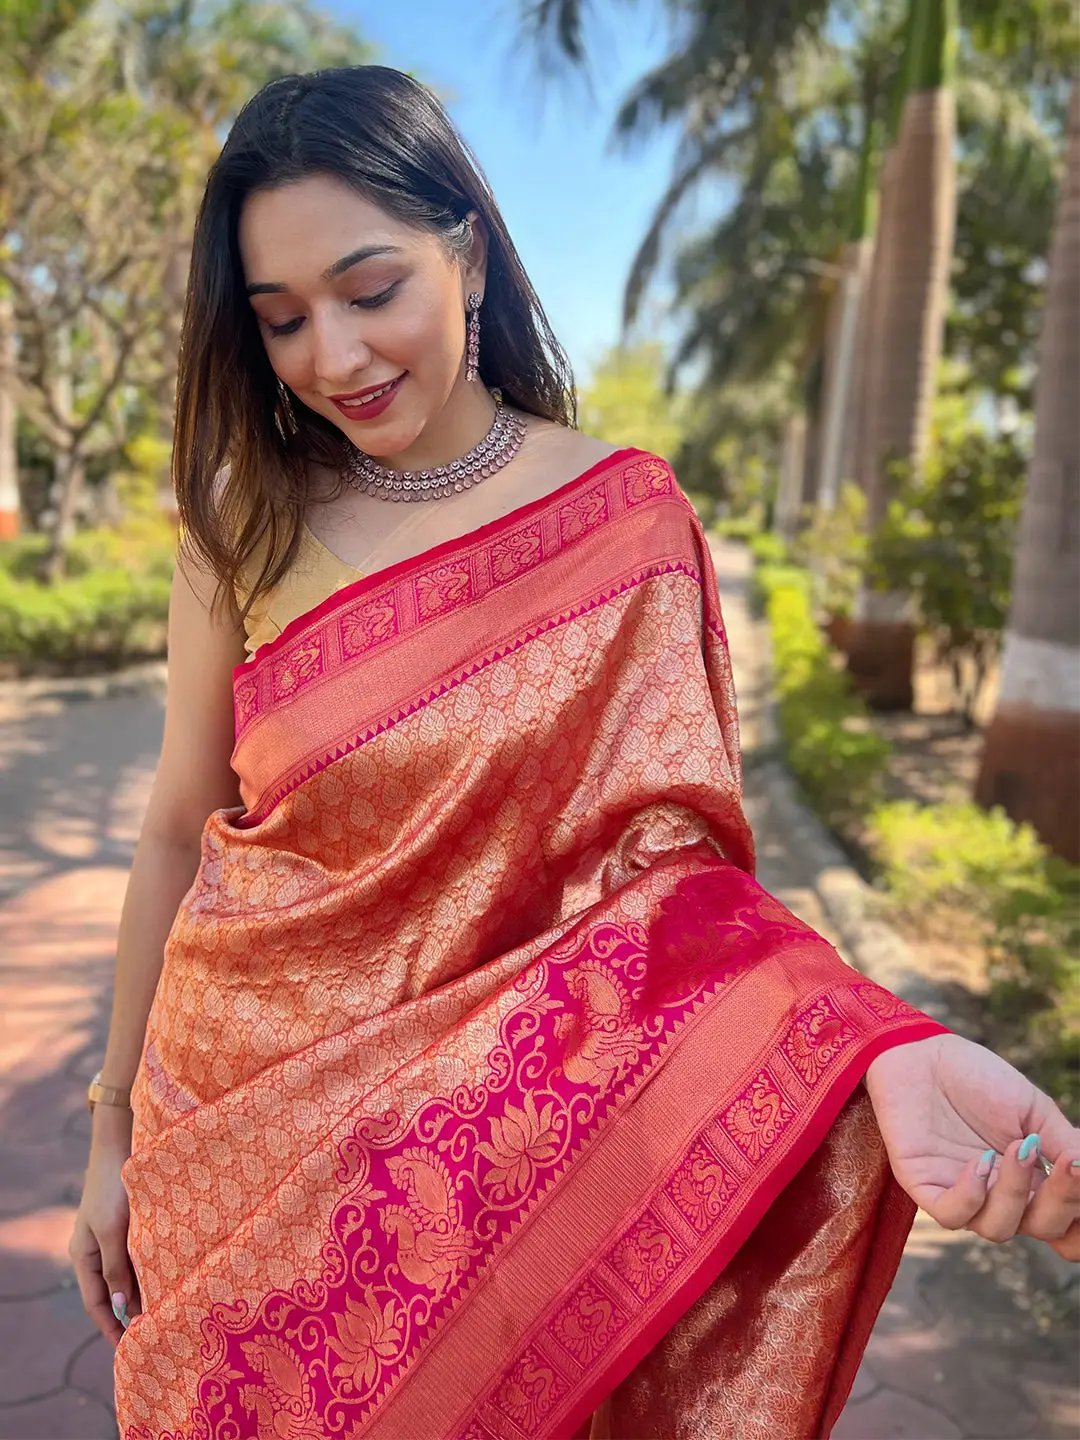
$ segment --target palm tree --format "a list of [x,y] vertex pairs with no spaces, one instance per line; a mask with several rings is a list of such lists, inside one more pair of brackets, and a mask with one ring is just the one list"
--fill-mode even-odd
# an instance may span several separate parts
[[[929,421],[943,339],[956,210],[955,105],[953,82],[958,23],[957,0],[911,0],[905,71],[905,95],[895,147],[887,163],[870,334],[860,481],[867,497],[867,527],[872,533],[884,520],[893,489],[888,468],[896,459],[918,467],[924,458],[929,438]],[[850,632],[847,663],[859,691],[877,709],[911,708],[914,635],[906,595],[875,592],[864,585]]]
[[[851,230],[840,254],[835,287],[831,298],[824,362],[824,385],[821,422],[822,432],[816,498],[819,509],[828,512],[836,506],[841,481],[854,477],[857,460],[858,422],[861,408],[858,402],[859,363],[866,352],[869,310],[868,293],[873,252],[873,188],[871,183],[876,147],[873,96],[869,93],[865,106],[864,134]],[[873,85],[873,75],[867,76],[868,84]]]
[[1080,862],[1080,444],[1076,389],[1080,366],[1080,83],[1074,81],[1070,101],[1067,158],[1051,249],[1036,389],[1035,441],[1016,555],[1012,606],[1006,631],[999,698],[995,717],[988,728],[975,794],[982,806],[1001,805],[1014,819],[1030,822],[1048,845],[1074,863]]

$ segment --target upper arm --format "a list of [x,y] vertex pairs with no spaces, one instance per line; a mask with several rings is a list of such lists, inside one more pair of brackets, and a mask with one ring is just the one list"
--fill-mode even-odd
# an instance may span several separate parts
[[241,804],[238,777],[229,764],[234,746],[232,670],[245,660],[244,631],[233,594],[212,620],[210,610],[218,581],[181,546],[186,561],[175,566],[169,605],[167,688],[162,749],[144,824],[170,839],[198,845],[207,817],[216,809]]

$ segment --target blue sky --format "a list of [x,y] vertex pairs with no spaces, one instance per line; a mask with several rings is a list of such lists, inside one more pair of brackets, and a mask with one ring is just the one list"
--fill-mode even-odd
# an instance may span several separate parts
[[[602,0],[589,34],[594,58],[592,96],[582,81],[544,79],[523,38],[518,0],[328,0],[332,12],[378,46],[380,62],[411,70],[436,89],[488,176],[511,233],[557,335],[569,353],[580,385],[605,349],[618,340],[623,287],[634,252],[671,174],[677,136],[670,131],[655,134],[628,154],[610,149],[609,140],[615,110],[632,83],[666,54],[666,29],[659,0]],[[662,304],[663,282],[652,292]]]

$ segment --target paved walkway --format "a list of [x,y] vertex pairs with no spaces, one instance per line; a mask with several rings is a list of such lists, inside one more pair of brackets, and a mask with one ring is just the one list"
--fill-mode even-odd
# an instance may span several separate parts
[[[110,1350],[89,1326],[71,1278],[66,1251],[86,1153],[87,1119],[80,1097],[102,1050],[118,913],[160,743],[161,697],[152,691],[76,702],[0,700],[0,981],[5,998],[0,1045],[0,1440],[112,1440]],[[943,1440],[947,1437],[1077,1440],[1076,1347],[1017,1246],[996,1247],[948,1234],[929,1222],[917,1225],[896,1284],[884,1308],[848,1408],[833,1434],[839,1440]],[[813,866],[772,811],[748,766],[748,802],[759,845],[763,882],[817,928],[835,938],[811,887]],[[751,762],[767,678],[761,660],[760,638],[741,599],[747,564],[741,550],[722,545],[716,550]]]

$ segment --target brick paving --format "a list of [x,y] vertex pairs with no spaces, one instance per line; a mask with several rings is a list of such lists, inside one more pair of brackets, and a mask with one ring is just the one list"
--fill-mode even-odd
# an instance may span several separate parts
[[[0,1440],[113,1440],[110,1349],[85,1320],[65,1252],[85,1162],[88,1126],[81,1096],[103,1047],[116,927],[133,849],[160,745],[162,713],[158,690],[74,702],[8,688],[0,698],[0,973],[5,999],[0,1042]],[[846,1410],[833,1433],[837,1440],[1078,1440],[1077,1338],[1015,1244],[1000,1248],[944,1231],[920,1216]],[[801,857],[755,782],[754,743],[767,683],[758,631],[744,607],[745,557],[735,547],[718,545],[715,553],[735,661],[749,760],[747,794],[766,886],[832,940],[836,938],[813,890],[811,857]]]

